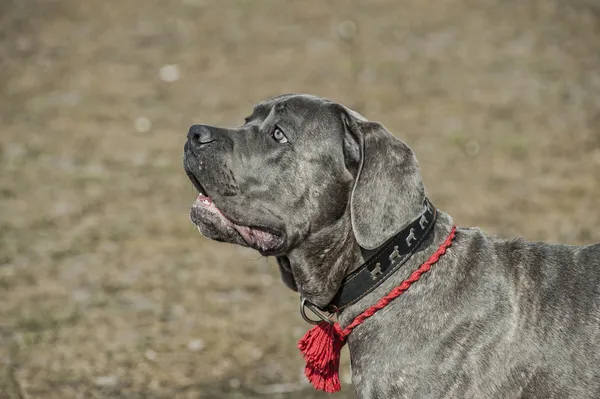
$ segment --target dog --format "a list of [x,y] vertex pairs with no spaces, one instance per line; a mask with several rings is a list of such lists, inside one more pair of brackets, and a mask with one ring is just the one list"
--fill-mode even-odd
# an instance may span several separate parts
[[[400,265],[370,290],[337,311],[337,320],[342,328],[408,278],[453,234],[452,244],[434,266],[398,298],[358,325],[348,337],[353,384],[358,398],[600,398],[600,244],[584,246],[557,245],[488,236],[479,228],[455,228],[451,216],[436,209],[434,218],[424,219],[429,205],[416,156],[407,144],[396,138],[385,127],[340,104],[311,95],[285,94],[259,103],[241,127],[233,129],[193,124],[188,133],[184,148],[184,169],[199,193],[189,216],[202,234],[214,240],[242,245],[276,258],[283,282],[317,309],[328,309],[349,276],[356,273],[412,222],[413,230],[406,243],[413,246]],[[378,270],[370,265],[372,280],[385,274]],[[417,243],[418,232],[424,232]]]

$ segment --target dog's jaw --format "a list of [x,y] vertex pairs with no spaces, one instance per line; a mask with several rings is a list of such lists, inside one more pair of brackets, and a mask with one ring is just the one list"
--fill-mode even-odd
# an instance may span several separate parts
[[236,243],[248,246],[257,250],[263,254],[268,254],[279,249],[282,245],[284,240],[282,235],[270,232],[262,228],[243,225],[232,220],[223,213],[215,204],[210,197],[200,193],[192,206],[190,213],[190,220],[197,226],[199,231],[204,235],[214,238],[214,230],[227,232],[229,236],[234,235],[240,237],[244,241]]

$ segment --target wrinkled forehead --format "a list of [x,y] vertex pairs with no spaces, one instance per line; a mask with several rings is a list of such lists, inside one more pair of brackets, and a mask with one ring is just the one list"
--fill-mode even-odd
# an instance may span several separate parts
[[323,114],[324,106],[333,102],[316,96],[301,94],[285,94],[262,101],[255,106],[251,115],[246,118],[246,120],[263,120],[267,118],[269,114],[275,112],[279,114],[283,114],[290,119],[299,121],[304,120],[313,115]]

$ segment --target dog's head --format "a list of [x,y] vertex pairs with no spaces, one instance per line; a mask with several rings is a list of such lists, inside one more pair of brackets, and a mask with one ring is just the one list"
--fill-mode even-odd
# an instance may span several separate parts
[[191,211],[191,219],[203,234],[213,239],[251,247],[266,255],[277,256],[284,281],[317,304],[327,303],[338,288],[342,278],[360,257],[360,249],[372,250],[378,247],[421,212],[425,194],[416,158],[409,147],[386,130],[381,124],[368,121],[357,113],[339,104],[310,95],[284,95],[259,103],[242,127],[230,129],[197,124],[190,128],[184,150],[184,169],[199,193]]

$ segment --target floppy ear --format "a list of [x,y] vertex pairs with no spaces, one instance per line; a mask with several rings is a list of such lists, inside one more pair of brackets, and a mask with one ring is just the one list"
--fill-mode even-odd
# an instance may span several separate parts
[[353,147],[358,150],[359,156],[354,186],[351,198],[351,215],[353,232],[359,245],[366,249],[374,249],[380,246],[418,216],[424,209],[425,192],[416,156],[406,144],[395,137],[380,123],[369,121],[357,113],[344,107],[342,116],[346,129],[346,136],[344,146],[346,156],[352,156],[353,151],[347,151]]

